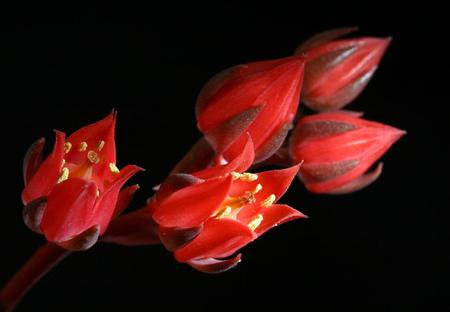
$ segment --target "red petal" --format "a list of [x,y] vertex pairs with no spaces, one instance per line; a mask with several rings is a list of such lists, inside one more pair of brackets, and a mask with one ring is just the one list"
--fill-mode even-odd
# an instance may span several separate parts
[[254,232],[249,229],[249,227],[239,222],[229,219],[223,218],[225,219],[212,219],[205,223],[204,228],[200,235],[184,247],[175,251],[175,256],[178,261],[185,262],[206,258],[224,258],[229,256],[256,238]]
[[64,157],[64,142],[65,134],[56,130],[56,139],[52,153],[40,166],[38,170],[31,179],[25,188],[22,193],[22,202],[25,204],[39,197],[47,196],[55,185],[59,177],[62,164]]
[[307,218],[305,215],[289,206],[280,204],[276,204],[269,207],[265,208],[260,211],[263,217],[261,224],[255,229],[255,233],[259,236],[258,237],[270,229],[281,224],[295,219],[302,218]]
[[235,257],[227,259],[222,259],[208,258],[189,261],[188,264],[195,269],[200,272],[213,274],[217,273],[221,273],[229,270],[235,267],[241,260],[241,254],[235,255]]
[[129,165],[120,170],[120,173],[117,173],[115,179],[105,190],[100,196],[97,201],[95,205],[94,209],[92,213],[92,218],[90,221],[91,225],[98,224],[100,227],[100,235],[102,235],[106,229],[113,215],[118,199],[120,190],[125,183],[135,174],[143,169],[137,166],[133,165]]
[[[100,162],[93,167],[93,175],[97,177],[99,180],[112,179],[113,175],[110,170],[109,165],[111,163],[116,163],[116,151],[114,138],[116,118],[117,113],[113,111],[113,112],[103,119],[99,121],[79,129],[67,138],[67,141],[71,143],[73,147],[66,156],[66,161],[78,165],[83,163],[86,161],[87,153],[92,150],[96,152],[99,157]],[[85,151],[80,152],[79,147],[81,142],[86,142],[88,146]],[[100,141],[104,141],[104,145],[99,152],[97,148]]]
[[207,179],[215,177],[222,176],[228,174],[233,171],[238,172],[243,172],[249,168],[252,164],[254,159],[254,150],[253,143],[250,136],[247,133],[247,141],[242,151],[238,156],[228,163],[224,165],[220,165],[213,167],[200,171],[193,173],[193,175],[199,178],[203,179]]
[[132,200],[136,191],[140,188],[140,186],[136,184],[125,188],[120,191],[118,198],[113,215],[113,219],[114,218],[120,215],[128,206]]
[[26,186],[38,169],[42,162],[42,151],[45,144],[45,138],[40,138],[33,143],[29,148],[24,158],[23,165],[23,169],[24,183]]
[[157,223],[166,227],[173,227],[190,228],[198,226],[210,217],[219,207],[229,193],[232,183],[232,179],[229,174],[228,176],[210,180],[184,188],[174,193],[158,204],[154,212],[153,217]]
[[151,202],[154,202],[154,204],[160,203],[175,192],[185,188],[192,185],[199,184],[205,181],[194,176],[189,174],[177,173],[178,174],[171,175],[159,186],[156,194],[152,198]]
[[41,229],[48,240],[53,242],[66,241],[89,228],[93,224],[87,224],[91,217],[93,208],[96,198],[97,186],[92,182],[76,178],[73,178],[55,186],[48,197],[48,203],[43,216],[41,224]]

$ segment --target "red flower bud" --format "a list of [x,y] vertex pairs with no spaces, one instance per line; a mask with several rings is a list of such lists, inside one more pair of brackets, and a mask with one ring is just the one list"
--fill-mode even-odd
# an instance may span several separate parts
[[233,267],[240,261],[240,255],[227,259],[226,258],[273,227],[284,222],[305,216],[289,206],[275,203],[287,189],[298,171],[299,165],[286,169],[271,171],[255,174],[244,172],[253,162],[254,150],[251,139],[247,136],[247,141],[241,154],[227,164],[216,166],[190,175],[184,174],[176,174],[163,183],[159,190],[149,203],[155,222],[159,224],[161,241],[169,250],[174,251],[175,256],[178,261],[187,263],[199,271],[211,273],[224,271]]
[[326,193],[330,194],[347,193],[361,189],[376,180],[381,173],[381,163],[374,172],[364,174],[405,132],[401,130],[375,122],[364,120],[346,112],[334,112],[332,113],[321,113],[305,117],[301,119],[293,132],[289,146],[291,158],[295,162],[304,161],[299,173],[299,177],[310,191],[316,193]]
[[224,156],[228,160],[236,158],[241,152],[247,140],[247,133],[249,133],[254,143],[255,155],[255,161],[259,162],[269,157],[279,148],[291,127],[291,123],[298,109],[300,90],[302,85],[304,61],[302,56],[296,56],[275,60],[258,62],[235,66],[218,74],[209,81],[202,90],[197,100],[196,107],[196,113],[198,126],[217,153]]
[[22,200],[25,205],[24,216],[27,225],[34,230],[43,233],[48,240],[68,249],[88,249],[106,229],[112,217],[125,206],[134,192],[135,188],[127,189],[123,195],[119,196],[120,189],[128,179],[142,168],[133,165],[129,165],[119,171],[115,165],[116,161],[114,135],[116,114],[112,113],[107,117],[100,121],[80,129],[66,139],[64,133],[56,131],[56,140],[53,151],[42,164],[39,160],[43,145],[42,139],[32,146],[28,152],[24,162],[24,174],[26,185],[22,193]]
[[355,28],[345,28],[328,31],[317,35],[308,40],[297,49],[295,54],[305,55],[306,60],[302,100],[309,108],[318,111],[338,110],[353,101],[362,91],[371,79],[386,49],[390,42],[390,38],[380,38],[366,37],[351,39],[332,40],[355,30]]

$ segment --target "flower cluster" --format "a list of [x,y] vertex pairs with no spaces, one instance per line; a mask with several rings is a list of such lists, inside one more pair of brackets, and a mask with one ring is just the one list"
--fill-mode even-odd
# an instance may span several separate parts
[[[339,110],[354,100],[367,85],[376,70],[391,39],[366,37],[350,39],[338,39],[352,32],[354,28],[342,28],[316,35],[299,46],[293,55],[275,60],[261,61],[231,67],[214,76],[201,91],[196,102],[196,115],[198,128],[204,136],[177,165],[142,209],[120,216],[139,186],[122,188],[125,182],[142,169],[131,164],[119,170],[116,164],[114,133],[116,116],[114,112],[102,120],[79,130],[66,138],[65,134],[57,131],[55,145],[50,155],[42,162],[43,139],[39,140],[29,149],[24,162],[25,188],[22,193],[25,223],[34,231],[44,234],[47,240],[69,250],[81,250],[89,248],[100,238],[104,241],[127,245],[160,243],[175,255],[176,260],[203,272],[222,272],[235,266],[241,259],[238,250],[279,224],[306,216],[290,206],[277,203],[297,175],[310,192],[326,194],[343,194],[358,190],[370,184],[381,175],[382,165],[369,172],[370,168],[405,132],[376,122],[363,120],[359,113]],[[287,165],[284,169],[254,173],[255,163],[259,167],[269,164]],[[297,111],[301,101],[317,114],[301,115]]]

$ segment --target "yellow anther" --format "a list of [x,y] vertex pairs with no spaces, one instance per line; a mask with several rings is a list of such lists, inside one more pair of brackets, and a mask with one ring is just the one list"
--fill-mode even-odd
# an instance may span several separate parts
[[63,182],[64,181],[68,179],[69,175],[69,169],[65,167],[63,168],[62,169],[60,175],[57,181],[58,184]]
[[276,199],[276,196],[273,194],[272,194],[267,197],[267,198],[260,202],[260,206],[266,208],[272,205]]
[[90,162],[94,164],[95,164],[99,163],[100,159],[98,155],[95,151],[90,150],[87,154],[87,157]]
[[238,180],[238,179],[245,182],[250,182],[254,181],[258,179],[258,175],[256,174],[246,172],[242,173],[234,172],[234,171],[230,173],[231,175],[233,180]]
[[258,175],[256,174],[245,172],[241,174],[240,179],[241,181],[250,182],[254,181],[258,179]]
[[88,146],[88,145],[87,143],[83,141],[83,142],[80,143],[78,151],[79,150],[81,152],[86,150]]
[[260,214],[258,214],[249,224],[248,222],[248,227],[253,231],[255,231],[260,225],[263,220],[263,216]]
[[65,154],[69,153],[72,147],[72,144],[70,142],[66,142],[64,145],[64,153],[67,153]]
[[231,214],[232,210],[232,207],[230,206],[226,206],[225,208],[218,212],[218,214],[216,216],[217,219],[223,218]]
[[97,148],[96,146],[97,151],[101,151],[103,148],[105,144],[105,141],[101,140],[97,143]]
[[110,171],[113,173],[119,173],[120,171],[117,167],[115,163],[110,163],[109,166]]
[[255,194],[262,190],[262,188],[263,188],[261,184],[257,184],[255,188],[252,192],[254,194]]

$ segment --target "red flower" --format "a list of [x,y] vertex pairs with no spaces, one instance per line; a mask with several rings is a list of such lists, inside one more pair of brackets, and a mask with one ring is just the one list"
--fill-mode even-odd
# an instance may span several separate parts
[[116,113],[112,113],[104,119],[80,129],[66,139],[64,133],[56,131],[56,140],[53,151],[41,164],[40,160],[44,139],[40,140],[30,148],[24,162],[24,173],[26,186],[22,194],[22,199],[25,205],[24,215],[26,223],[34,230],[43,233],[48,241],[54,242],[69,249],[84,249],[90,247],[106,229],[112,217],[126,206],[126,202],[130,199],[137,187],[129,187],[119,194],[121,188],[128,179],[142,168],[133,165],[129,165],[120,170],[116,166],[116,161],[114,135]]
[[302,85],[304,61],[302,56],[296,56],[276,60],[256,62],[237,66],[227,69],[213,77],[202,90],[197,100],[196,107],[196,114],[199,129],[204,133],[206,138],[218,154],[223,154],[227,160],[234,159],[241,151],[246,142],[247,133],[249,133],[253,141],[255,150],[255,161],[259,162],[269,157],[279,148],[291,127],[291,123],[298,109],[300,90]]
[[295,162],[304,161],[299,176],[308,189],[315,193],[327,193],[332,194],[347,193],[361,189],[376,180],[381,173],[382,167],[381,162],[374,172],[364,174],[405,132],[401,130],[375,122],[363,120],[348,112],[334,112],[332,113],[321,113],[305,117],[301,119],[293,132],[289,146],[291,158]]
[[236,265],[240,260],[240,255],[226,259],[244,246],[257,238],[271,228],[284,222],[305,216],[291,207],[275,203],[285,192],[298,171],[299,165],[286,169],[271,171],[255,174],[244,172],[253,161],[254,153],[252,141],[248,138],[242,153],[229,163],[204,170],[191,175],[185,174],[177,174],[170,177],[163,183],[149,205],[153,215],[153,219],[159,224],[159,231],[160,239],[167,249],[174,251],[176,260],[187,263],[198,270],[205,272],[217,272],[224,271]]
[[380,38],[366,37],[351,39],[332,40],[353,31],[356,28],[341,28],[321,33],[311,38],[304,43],[297,49],[296,54],[301,54],[305,56],[306,60],[304,82],[302,94],[302,101],[310,108],[317,111],[337,110],[348,104],[356,98],[366,86],[373,75],[386,49],[390,42],[390,38]]

